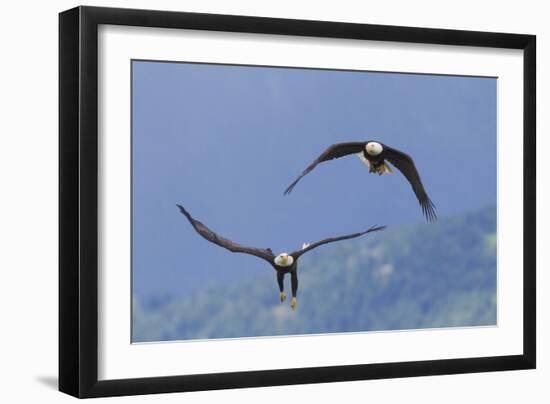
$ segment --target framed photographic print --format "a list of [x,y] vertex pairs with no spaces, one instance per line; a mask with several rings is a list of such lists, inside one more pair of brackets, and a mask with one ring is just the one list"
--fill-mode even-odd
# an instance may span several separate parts
[[535,36],[526,35],[159,11],[80,7],[60,13],[60,333],[59,390],[79,398],[535,368]]

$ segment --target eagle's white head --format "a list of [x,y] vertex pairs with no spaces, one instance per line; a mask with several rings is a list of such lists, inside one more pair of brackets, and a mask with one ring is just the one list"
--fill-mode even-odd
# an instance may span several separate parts
[[274,260],[275,264],[279,266],[286,267],[291,266],[294,262],[294,258],[286,253],[280,253]]
[[376,142],[368,142],[365,147],[366,150],[368,154],[372,156],[376,156],[382,153],[383,149],[382,145],[380,143]]

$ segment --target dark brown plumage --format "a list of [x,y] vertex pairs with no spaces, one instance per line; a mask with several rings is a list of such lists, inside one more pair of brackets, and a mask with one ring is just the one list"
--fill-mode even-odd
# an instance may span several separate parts
[[[201,222],[193,218],[189,212],[182,206],[178,204],[177,206],[182,214],[186,217],[198,234],[207,240],[234,253],[243,253],[253,255],[266,261],[277,271],[277,280],[279,285],[281,302],[285,300],[283,280],[285,274],[290,273],[291,275],[292,301],[291,305],[294,310],[296,303],[296,297],[298,285],[297,271],[298,269],[297,262],[299,257],[305,253],[325,244],[355,238],[366,234],[372,232],[383,230],[386,226],[373,226],[365,231],[355,233],[346,235],[328,238],[319,241],[305,246],[301,249],[288,254],[280,254],[276,256],[270,248],[257,248],[244,246],[231,240],[220,236],[206,226]],[[286,259],[282,259],[283,263],[279,260],[282,255],[286,255]]]
[[[408,154],[375,141],[367,141],[365,142],[351,142],[335,144],[330,146],[297,177],[284,192],[285,195],[289,194],[303,177],[309,173],[320,163],[353,154],[358,154],[369,166],[369,171],[373,173],[383,174],[385,172],[391,172],[391,169],[384,163],[387,161],[397,168],[405,177],[410,184],[421,206],[422,211],[427,220],[431,222],[436,220],[435,206],[427,194],[422,183],[420,176],[413,160]],[[371,154],[367,149],[367,145],[373,145],[373,144],[381,146],[381,151],[377,154]],[[370,146],[371,151],[377,147]]]

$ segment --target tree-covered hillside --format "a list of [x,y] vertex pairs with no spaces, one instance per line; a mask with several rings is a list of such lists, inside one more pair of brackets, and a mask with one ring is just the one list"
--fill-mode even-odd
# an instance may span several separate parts
[[[390,229],[352,241],[338,243],[317,249],[300,259],[300,280],[297,311],[291,311],[288,300],[280,304],[274,270],[266,266],[266,273],[229,287],[206,290],[186,298],[177,299],[171,298],[141,300],[134,298],[133,329],[133,342],[167,340],[363,331],[462,326],[492,325],[496,323],[496,208],[487,208],[480,211],[442,219],[435,223]],[[290,284],[287,276],[285,288],[290,296]]]

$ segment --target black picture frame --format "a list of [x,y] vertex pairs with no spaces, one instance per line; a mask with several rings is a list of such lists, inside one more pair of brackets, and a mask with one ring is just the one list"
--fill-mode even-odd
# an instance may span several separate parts
[[[495,371],[536,368],[536,131],[536,36],[529,35],[420,28],[270,18],[111,8],[79,7],[59,13],[59,259],[59,390],[79,398],[283,385]],[[172,376],[99,381],[98,375],[98,130],[98,28],[100,24],[187,29],[400,42],[518,49],[523,50],[524,69],[523,110],[524,165],[523,170],[524,229],[523,296],[523,355],[356,365]]]

